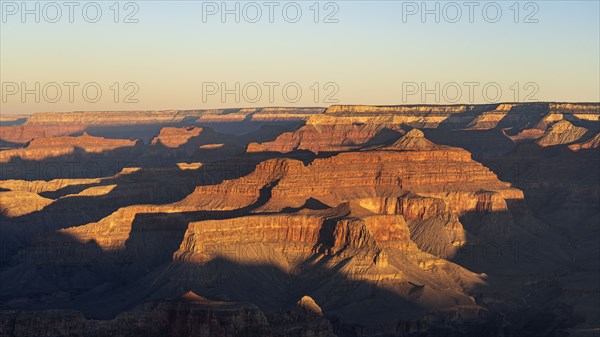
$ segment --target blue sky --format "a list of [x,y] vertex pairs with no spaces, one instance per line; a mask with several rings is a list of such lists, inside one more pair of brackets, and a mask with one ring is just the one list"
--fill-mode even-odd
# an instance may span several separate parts
[[[103,10],[98,23],[86,22],[80,9],[90,2],[80,2],[70,24],[65,9],[58,23],[47,22],[54,16],[53,7],[36,24],[34,14],[22,17],[2,0],[1,47],[2,113],[28,113],[38,111],[168,109],[256,106],[326,106],[331,104],[482,103],[493,101],[600,101],[600,10],[598,1],[519,1],[476,2],[471,24],[465,2],[426,2],[429,10],[439,6],[440,22],[431,14],[421,19],[422,2],[382,1],[278,2],[274,8],[273,23],[269,22],[266,2],[227,2],[228,9],[240,5],[240,23],[230,14],[221,20],[222,2],[188,1],[144,1],[119,3],[119,22],[115,23],[113,2],[94,2]],[[63,94],[56,102],[43,95],[37,103],[33,94],[21,96],[22,82],[29,89],[57,82]],[[85,101],[80,89],[89,82],[102,89],[102,98],[95,102]],[[71,103],[64,82],[78,83]],[[125,16],[135,10],[138,23],[123,23]],[[255,17],[255,3],[264,13],[257,23],[247,22]],[[334,22],[324,23],[325,17],[335,11]],[[272,98],[265,83],[275,83]],[[293,22],[298,7],[303,11],[297,22]],[[462,10],[462,16],[456,17],[456,6]],[[52,96],[55,88],[49,88],[46,96]],[[281,12],[284,6],[288,9],[288,17]],[[47,2],[39,2],[41,13]],[[229,88],[230,95],[220,95]],[[134,100],[124,100],[129,93]],[[206,11],[218,10],[213,16]],[[33,9],[36,1],[27,3]],[[316,8],[320,13],[315,23]],[[497,7],[503,12],[496,16]]]

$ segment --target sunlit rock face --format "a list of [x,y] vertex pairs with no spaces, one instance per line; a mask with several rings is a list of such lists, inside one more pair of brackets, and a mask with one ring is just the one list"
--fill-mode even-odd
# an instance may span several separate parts
[[542,146],[547,146],[560,145],[572,143],[578,141],[588,130],[582,127],[577,127],[565,120],[561,120],[552,125],[546,134],[536,142]]
[[72,154],[78,150],[87,153],[92,153],[101,154],[102,152],[109,151],[124,147],[131,147],[135,146],[135,141],[126,140],[108,139],[100,137],[93,137],[86,133],[80,136],[45,137],[31,140],[25,148],[21,149],[8,150],[0,152],[0,162],[7,162],[16,157],[21,160],[40,161],[50,158],[54,158]]
[[70,135],[84,131],[84,126],[74,125],[55,125],[51,127],[47,126],[23,125],[16,125],[14,126],[0,126],[0,145],[3,147],[20,147],[25,146],[26,143],[34,139],[39,138]]
[[[597,258],[600,190],[599,104],[544,103],[434,106],[334,106],[327,108],[283,108],[85,113],[43,113],[1,125],[0,177],[0,331],[10,336],[40,335],[75,336],[535,336],[582,335],[600,327],[597,308],[600,262]],[[53,169],[65,166],[71,169],[51,175]]]
[[354,149],[363,147],[370,144],[394,140],[401,134],[402,130],[399,125],[380,123],[373,121],[366,123],[354,123],[341,121],[339,122],[334,118],[322,115],[314,115],[306,121],[306,125],[295,131],[284,133],[272,141],[261,143],[250,143],[247,148],[247,152],[279,152],[286,153],[294,151],[305,150],[315,153],[332,152]]
[[152,144],[161,144],[167,147],[172,148],[177,148],[185,144],[190,141],[193,137],[197,137],[203,132],[203,128],[192,127],[183,129],[170,127],[166,127],[161,129],[160,133],[152,140]]

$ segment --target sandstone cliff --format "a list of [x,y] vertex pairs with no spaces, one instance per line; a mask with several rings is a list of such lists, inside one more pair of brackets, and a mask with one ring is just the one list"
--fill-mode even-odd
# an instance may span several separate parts
[[203,129],[196,127],[189,127],[184,129],[180,129],[172,127],[166,127],[161,129],[160,133],[153,139],[151,143],[152,145],[161,144],[169,148],[177,148],[187,143],[191,138],[199,136]]
[[562,145],[572,143],[578,140],[586,134],[587,129],[581,127],[577,127],[565,120],[561,120],[552,125],[546,134],[541,138],[536,143],[542,146],[547,146]]
[[[583,323],[576,331],[597,328],[597,276],[598,177],[598,103],[510,103],[482,105],[373,107],[363,106],[333,106],[328,109],[264,108],[185,111],[37,114],[24,124],[0,127],[2,141],[7,134],[28,144],[26,148],[0,151],[0,156],[13,158],[1,166],[3,172],[21,162],[37,164],[93,161],[103,165],[124,159],[135,163],[115,166],[116,171],[85,179],[75,175],[52,180],[36,176],[0,180],[0,278],[10,282],[0,282],[0,330],[5,334],[19,336],[55,335],[60,336],[333,336],[558,336],[577,319]],[[225,134],[227,127],[237,134]]]
[[26,148],[8,150],[0,152],[0,162],[7,162],[14,158],[25,160],[30,160],[41,161],[48,158],[57,157],[73,154],[76,149],[80,149],[87,153],[100,153],[125,147],[134,147],[137,142],[128,140],[108,139],[100,137],[93,137],[85,133],[80,136],[65,136],[37,138],[30,141]]
[[[252,143],[248,145],[247,152],[280,152],[285,153],[297,150],[307,150],[315,153],[341,151],[368,145],[370,143],[381,143],[395,138],[402,131],[397,125],[379,124],[371,122],[364,124],[354,124],[341,122],[337,124],[335,119],[325,124],[320,121],[317,123],[315,118],[311,117],[305,126],[296,131],[283,133],[274,141],[262,143]],[[325,116],[314,115],[320,119]]]
[[84,127],[76,125],[57,125],[53,127],[29,125],[19,125],[17,126],[0,126],[0,145],[3,147],[21,147],[33,139],[40,138],[69,135],[78,133],[84,130]]

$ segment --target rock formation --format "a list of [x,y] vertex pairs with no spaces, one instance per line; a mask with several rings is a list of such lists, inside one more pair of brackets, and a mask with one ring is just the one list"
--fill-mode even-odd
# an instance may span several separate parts
[[367,124],[338,122],[333,118],[326,116],[314,115],[306,121],[306,125],[295,131],[284,133],[273,141],[262,143],[252,143],[248,145],[247,152],[280,152],[285,153],[297,150],[307,150],[314,153],[325,152],[331,152],[347,150],[367,145],[371,143],[382,143],[396,138],[402,130],[396,125],[389,125],[370,121]]
[[44,198],[35,193],[31,193],[22,191],[9,191],[7,192],[0,192],[0,213],[8,217],[15,217],[42,210],[46,206],[52,203],[51,199]]
[[571,143],[575,142],[583,137],[588,130],[582,127],[577,127],[565,120],[561,120],[552,125],[546,134],[541,138],[536,143],[542,146],[547,146],[562,145]]
[[48,158],[63,156],[73,154],[78,148],[87,153],[100,153],[125,147],[134,147],[137,142],[128,140],[108,139],[100,137],[93,137],[86,133],[80,136],[70,136],[48,137],[38,138],[31,140],[25,148],[8,150],[0,152],[0,162],[7,162],[14,158],[25,160],[41,161]]
[[[598,143],[599,103],[509,103],[503,104],[435,106],[334,106],[327,108],[265,108],[146,112],[44,113],[5,122],[1,125],[0,178],[0,280],[0,325],[0,333],[9,336],[41,335],[66,336],[341,336],[559,336],[569,329],[574,335],[600,327],[595,304],[600,297],[596,282],[600,267],[597,255],[600,193]],[[101,169],[92,177],[76,170],[49,178],[46,172],[58,164],[85,167],[92,162]]]
[[152,145],[161,144],[169,148],[177,148],[181,146],[186,144],[191,138],[199,136],[204,129],[195,127],[189,127],[182,130],[176,128],[170,127],[166,127],[161,129],[160,133],[152,141]]
[[570,145],[569,144],[569,148],[575,151],[590,149],[596,149],[600,147],[600,133],[598,133],[590,139],[581,143],[577,143]]
[[22,147],[28,142],[34,139],[39,138],[61,136],[69,135],[78,133],[84,130],[84,127],[76,125],[57,125],[50,127],[46,126],[26,125],[18,125],[16,126],[0,126],[0,147]]

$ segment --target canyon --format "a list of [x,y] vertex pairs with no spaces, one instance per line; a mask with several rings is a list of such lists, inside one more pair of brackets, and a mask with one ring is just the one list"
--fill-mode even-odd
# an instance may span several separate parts
[[266,108],[156,111],[39,113],[0,118],[0,336],[9,336],[338,336],[596,336],[600,325],[600,103],[546,103],[540,102],[473,105],[333,106],[326,108]]

